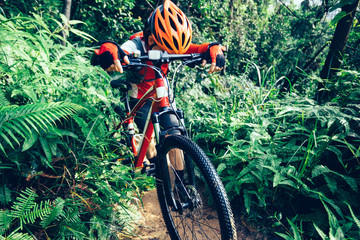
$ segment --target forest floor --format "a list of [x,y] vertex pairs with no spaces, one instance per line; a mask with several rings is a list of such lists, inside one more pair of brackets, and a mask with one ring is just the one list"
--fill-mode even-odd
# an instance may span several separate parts
[[[143,218],[143,224],[137,227],[136,232],[138,236],[137,238],[132,237],[131,239],[142,240],[168,240],[170,239],[164,222],[162,216],[157,196],[156,189],[150,191],[145,193],[142,199],[143,208],[140,208]],[[267,236],[263,233],[257,230],[257,228],[247,223],[244,217],[240,216],[235,216],[238,240],[274,240],[279,239],[272,236]]]

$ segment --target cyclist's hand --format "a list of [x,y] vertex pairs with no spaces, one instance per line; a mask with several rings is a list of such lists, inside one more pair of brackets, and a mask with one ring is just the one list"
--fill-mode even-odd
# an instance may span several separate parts
[[123,68],[122,67],[119,59],[121,59],[127,64],[129,64],[129,60],[128,57],[124,51],[119,47],[113,43],[109,42],[108,42],[101,44],[100,49],[96,49],[94,50],[95,54],[92,59],[91,62],[92,65],[100,65],[104,70],[109,71],[117,71],[121,73],[123,72]]
[[225,59],[224,52],[226,51],[226,47],[219,44],[220,43],[214,42],[216,43],[211,43],[209,46],[201,65],[204,66],[208,62],[212,63],[211,64],[209,71],[209,74],[212,74],[210,73],[221,71],[225,65]]

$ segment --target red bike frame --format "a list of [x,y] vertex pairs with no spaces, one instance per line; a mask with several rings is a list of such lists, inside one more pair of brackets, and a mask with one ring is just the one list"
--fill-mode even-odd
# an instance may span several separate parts
[[143,166],[143,162],[153,134],[154,130],[154,126],[150,118],[152,113],[159,112],[161,108],[170,106],[169,102],[168,91],[168,87],[165,81],[165,77],[156,78],[153,86],[149,89],[137,103],[133,108],[130,113],[127,113],[127,118],[120,123],[117,129],[124,124],[128,124],[128,128],[133,128],[133,122],[137,112],[145,103],[149,99],[153,99],[151,110],[148,115],[146,122],[143,136],[139,144],[139,149],[137,146],[134,135],[131,140],[132,149],[135,159],[134,164],[135,168],[139,168]]

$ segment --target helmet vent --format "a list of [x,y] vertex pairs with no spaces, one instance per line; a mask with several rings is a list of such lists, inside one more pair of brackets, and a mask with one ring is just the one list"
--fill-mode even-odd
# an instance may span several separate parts
[[184,48],[186,49],[190,42],[190,39],[192,38],[188,38],[187,43],[186,43]]
[[158,24],[160,28],[163,32],[166,32],[163,25],[160,20],[159,18],[158,20]]
[[157,40],[162,44],[163,44],[162,40],[159,34],[157,34]]
[[183,20],[181,18],[179,14],[177,14],[178,20],[181,25],[183,24]]
[[173,37],[173,42],[174,44],[176,49],[180,49],[179,48],[178,42],[175,37]]
[[177,28],[175,23],[172,19],[171,17],[169,18],[171,27],[176,31],[177,31]]
[[187,28],[190,28],[191,25],[190,24],[187,18],[186,20],[187,24]]
[[173,49],[169,43],[163,38],[162,39],[163,43],[164,42],[168,49],[170,49],[172,52]]

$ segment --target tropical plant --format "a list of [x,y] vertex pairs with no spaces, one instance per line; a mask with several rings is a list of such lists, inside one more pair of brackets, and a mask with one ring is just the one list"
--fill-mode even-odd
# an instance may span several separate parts
[[[9,146],[14,150],[16,150],[14,143],[16,143],[18,147],[22,146],[22,151],[25,151],[32,147],[39,138],[40,134],[45,136],[51,128],[61,119],[84,110],[84,108],[76,104],[70,103],[60,103],[38,104],[30,104],[22,106],[5,106],[0,108],[0,148],[6,155],[5,147]],[[40,138],[46,155],[50,162],[52,155],[46,147],[47,143]],[[55,131],[54,127],[52,130]],[[60,130],[58,132],[60,135]],[[7,146],[3,145],[7,144]]]

